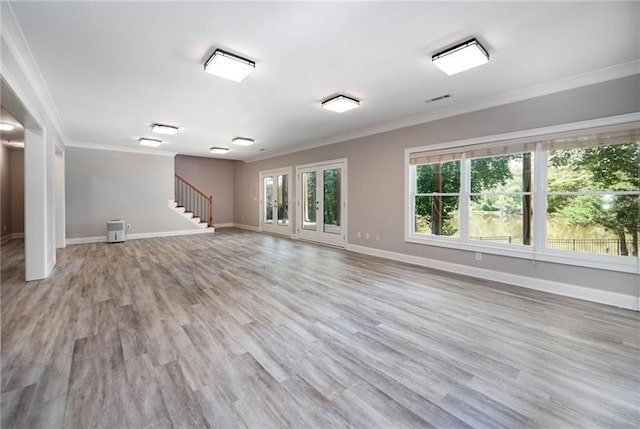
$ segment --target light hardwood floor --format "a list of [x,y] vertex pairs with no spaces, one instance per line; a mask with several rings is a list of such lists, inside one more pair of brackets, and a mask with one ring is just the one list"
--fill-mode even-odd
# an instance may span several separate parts
[[122,244],[92,244],[72,246],[58,252],[58,266],[49,280],[24,284],[20,240],[2,247],[2,428],[238,427],[483,428],[566,428],[575,427],[638,428],[640,419],[640,317],[639,313],[499,284],[494,284],[342,251],[229,228],[213,234],[130,241]]

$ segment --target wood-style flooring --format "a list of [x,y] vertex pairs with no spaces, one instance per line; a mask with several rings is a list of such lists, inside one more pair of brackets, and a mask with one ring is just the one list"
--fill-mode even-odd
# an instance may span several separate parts
[[485,282],[339,250],[229,228],[212,234],[69,246],[58,252],[57,268],[48,280],[23,283],[22,241],[13,241],[2,247],[1,326],[2,339],[1,420],[2,428],[245,428],[343,428],[639,428],[640,418],[640,313],[489,282]]

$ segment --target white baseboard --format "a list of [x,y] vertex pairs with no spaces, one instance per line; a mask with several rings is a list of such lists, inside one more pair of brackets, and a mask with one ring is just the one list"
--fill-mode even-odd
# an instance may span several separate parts
[[71,245],[84,244],[90,243],[105,242],[106,240],[106,236],[94,236],[92,237],[68,238],[66,240],[67,245]]
[[247,225],[235,223],[232,225],[237,228],[251,231],[256,232],[260,232],[258,227]]
[[640,297],[595,289],[574,285],[529,277],[485,269],[459,264],[383,250],[362,246],[347,244],[345,248],[349,251],[365,254],[454,273],[513,285],[564,296],[633,310],[640,311]]
[[[215,232],[215,228],[208,228],[204,229],[183,230],[177,231],[169,231],[145,233],[139,233],[127,234],[126,239],[130,240],[174,236],[200,234],[213,233]],[[106,236],[96,236],[92,237],[66,238],[66,245],[71,245],[91,243],[106,242]]]
[[218,228],[224,228],[233,227],[236,225],[233,223],[215,223],[215,227]]

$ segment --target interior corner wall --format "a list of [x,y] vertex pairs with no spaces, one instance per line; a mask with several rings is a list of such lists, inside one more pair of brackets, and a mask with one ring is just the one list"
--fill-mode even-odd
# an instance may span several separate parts
[[215,224],[228,224],[234,222],[234,161],[202,157],[181,155],[175,156],[175,173],[189,182],[207,195],[213,196],[213,219]]
[[15,234],[24,233],[24,150],[17,149],[9,151],[9,160],[10,214],[10,233]]
[[169,201],[173,200],[174,186],[174,160],[172,156],[67,147],[65,154],[66,233],[67,239],[106,236],[106,222],[111,219],[122,219],[133,227],[127,233],[137,234],[192,230],[199,228],[195,224],[169,207]]
[[[475,261],[473,252],[404,242],[404,167],[404,150],[407,148],[563,124],[636,112],[640,112],[640,99],[637,95],[640,84],[640,74],[504,105],[379,134],[249,163],[237,162],[234,172],[234,209],[235,223],[258,228],[259,217],[258,192],[259,171],[323,161],[342,158],[348,158],[348,244],[443,261],[538,279],[634,296],[640,295],[640,282],[637,274],[624,273],[544,262],[486,254],[481,261]],[[380,242],[357,238],[357,231],[380,235]],[[295,227],[296,212],[294,203],[291,217]],[[294,180],[292,194],[297,195]]]
[[10,150],[4,145],[0,144],[0,238],[4,238],[11,234],[11,217],[10,194],[10,181],[9,158],[9,154]]

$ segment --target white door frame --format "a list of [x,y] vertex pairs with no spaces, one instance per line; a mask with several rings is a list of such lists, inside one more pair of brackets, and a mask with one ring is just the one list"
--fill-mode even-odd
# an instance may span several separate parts
[[[341,159],[331,160],[321,162],[305,164],[296,166],[296,237],[302,239],[341,247],[345,247],[347,243],[348,229],[348,162],[346,157]],[[324,221],[324,200],[320,201],[319,206],[319,213],[316,214],[317,225],[316,232],[302,229],[303,221],[303,211],[301,205],[303,200],[302,195],[302,185],[301,176],[303,172],[314,170],[334,169],[335,168],[342,168],[341,181],[341,234],[333,234],[322,232]],[[316,179],[317,193],[320,189],[320,186],[323,182],[317,174]]]
[[5,62],[0,61],[0,69],[3,73],[0,77],[0,85],[3,98],[2,103],[24,127],[24,209],[25,281],[45,279],[49,275],[56,263],[55,240],[55,213],[49,202],[53,202],[54,182],[54,150],[51,135],[47,131],[47,124],[38,113],[37,103],[24,89],[30,87],[16,80],[8,71]]
[[[282,168],[267,170],[259,172],[259,231],[291,236],[292,228],[292,191],[292,167],[282,167]],[[264,213],[264,206],[263,202],[264,198],[264,193],[263,178],[266,176],[276,176],[280,174],[287,174],[287,179],[288,211],[288,225],[284,227],[275,226],[276,219],[274,216],[274,223],[273,227],[263,225]],[[274,180],[274,193],[277,188],[277,182]]]
[[65,202],[65,164],[64,151],[62,147],[56,145],[55,150],[55,156],[54,160],[55,164],[55,224],[56,224],[55,231],[56,248],[62,248],[66,247]]

